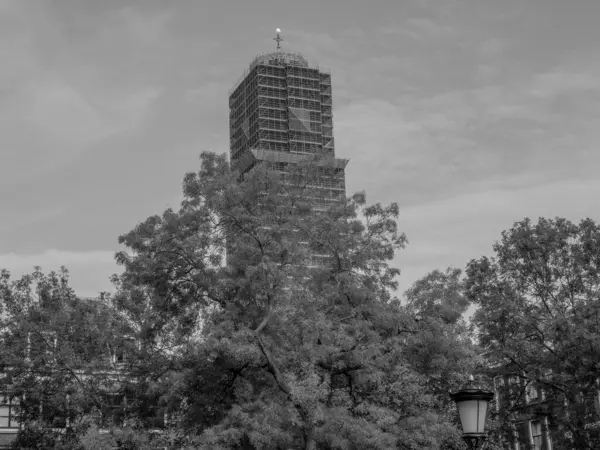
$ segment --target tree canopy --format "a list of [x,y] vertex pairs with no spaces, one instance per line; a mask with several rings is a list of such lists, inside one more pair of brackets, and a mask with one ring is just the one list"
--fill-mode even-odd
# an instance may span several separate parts
[[[140,358],[124,357],[124,353],[132,357],[136,350],[131,338],[134,332],[109,303],[104,301],[78,298],[68,284],[68,273],[66,269],[46,275],[37,267],[34,273],[12,281],[7,271],[2,271],[0,278],[0,296],[2,308],[2,342],[4,350],[0,356],[2,377],[0,383],[5,398],[12,406],[11,422],[13,428],[20,422],[23,427],[15,448],[38,448],[34,444],[47,448],[81,448],[79,437],[85,436],[92,426],[108,428],[122,425],[128,414],[137,419],[145,417],[144,410],[149,402],[140,392],[135,367],[139,365]],[[61,434],[58,429],[69,429],[68,435]],[[125,407],[126,397],[130,404]]]
[[240,181],[223,156],[204,152],[200,172],[187,174],[183,182],[184,200],[178,212],[169,209],[162,215],[149,218],[119,240],[130,249],[117,257],[126,270],[119,280],[118,305],[156,346],[175,346],[186,368],[162,374],[169,381],[169,400],[180,417],[198,433],[194,443],[205,448],[440,448],[442,442],[456,438],[456,430],[438,410],[438,398],[429,391],[420,363],[424,356],[408,358],[403,330],[418,333],[413,316],[391,297],[399,272],[388,263],[407,241],[397,228],[398,205],[367,205],[363,192],[326,206],[314,188],[318,182],[319,160],[306,161],[283,176],[263,165]]
[[580,449],[600,448],[599,420],[597,407],[600,352],[600,227],[589,218],[575,224],[563,218],[550,219],[540,218],[536,224],[527,219],[516,223],[511,229],[502,233],[502,239],[494,245],[495,257],[472,260],[467,267],[467,296],[479,307],[472,318],[479,335],[480,344],[485,347],[497,373],[516,377],[515,389],[506,392],[505,407],[507,424],[518,411],[516,400],[525,398],[528,392],[543,390],[546,402],[537,412],[542,417],[548,418],[552,439],[556,446],[565,445]]
[[[147,431],[159,426],[162,440],[178,448],[243,449],[461,449],[456,412],[448,397],[448,389],[456,389],[478,365],[478,354],[462,316],[468,305],[460,270],[435,271],[416,283],[407,294],[407,306],[392,296],[399,270],[389,265],[395,254],[406,245],[406,237],[398,229],[398,205],[367,204],[364,192],[336,201],[322,185],[330,165],[317,157],[281,171],[276,166],[260,165],[243,177],[231,168],[224,154],[202,153],[200,171],[184,176],[182,206],[148,218],[118,239],[127,248],[115,256],[124,273],[112,277],[117,293],[92,302],[78,299],[68,285],[66,271],[45,276],[40,271],[11,283],[7,273],[3,273],[0,296],[6,313],[4,342],[20,342],[1,361],[16,395],[26,393],[21,405],[26,430],[20,438],[31,441],[50,424],[29,393],[35,391],[56,417],[68,418],[73,434],[71,448],[99,448],[107,443],[99,431],[116,418],[106,410],[106,394],[119,395],[119,430],[110,435],[127,448],[152,448],[153,435]],[[32,335],[45,339],[38,356],[30,354]],[[115,354],[118,348],[127,349],[118,366]],[[64,436],[46,435],[45,439],[66,443]]]

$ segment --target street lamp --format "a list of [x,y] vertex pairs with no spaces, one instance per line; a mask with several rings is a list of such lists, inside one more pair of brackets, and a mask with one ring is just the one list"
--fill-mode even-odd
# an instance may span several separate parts
[[486,438],[485,431],[485,422],[487,414],[489,402],[493,399],[494,393],[482,390],[475,382],[473,376],[471,375],[467,384],[464,388],[453,394],[450,394],[451,399],[456,402],[463,431],[462,437],[470,450],[476,450],[481,447]]

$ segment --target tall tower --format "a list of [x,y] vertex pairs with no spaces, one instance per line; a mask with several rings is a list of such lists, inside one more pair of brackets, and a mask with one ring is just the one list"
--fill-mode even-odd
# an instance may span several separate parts
[[333,126],[331,74],[328,70],[310,65],[300,53],[281,52],[280,45],[282,39],[277,28],[277,51],[257,55],[230,92],[229,100],[230,116],[230,161],[244,175],[260,162],[270,162],[271,167],[284,169],[288,164],[295,164],[310,155],[323,156],[328,162],[324,171],[324,184],[330,192],[331,201],[345,197],[345,167],[348,160],[335,158]]
[[[233,168],[238,170],[242,177],[250,172],[262,162],[272,171],[278,172],[286,179],[293,166],[304,160],[319,156],[317,164],[312,166],[317,173],[313,173],[317,197],[311,197],[313,204],[310,210],[315,212],[326,211],[328,207],[345,199],[345,170],[348,160],[335,158],[333,126],[331,75],[329,71],[310,65],[300,53],[282,52],[280,46],[282,39],[278,28],[274,39],[277,43],[276,51],[257,55],[229,93],[230,123],[230,160]],[[323,267],[326,263],[326,256],[310,251],[306,267]],[[228,255],[234,250],[228,243]]]

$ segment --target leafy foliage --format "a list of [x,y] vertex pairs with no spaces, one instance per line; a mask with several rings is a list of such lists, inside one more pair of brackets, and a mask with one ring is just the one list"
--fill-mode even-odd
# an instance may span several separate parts
[[[204,152],[199,173],[186,175],[183,186],[185,198],[179,211],[168,210],[161,216],[152,216],[119,240],[129,248],[116,257],[126,270],[116,281],[121,290],[115,299],[120,311],[136,324],[147,346],[161,356],[152,371],[163,381],[163,396],[181,425],[197,432],[192,444],[201,448],[374,448],[439,448],[444,440],[456,438],[456,429],[437,410],[439,403],[420,371],[428,354],[418,354],[416,338],[404,346],[403,326],[415,322],[389,293],[397,285],[394,279],[400,272],[387,264],[407,240],[397,229],[398,205],[367,205],[362,192],[325,208],[316,186],[321,162],[313,159],[301,164],[283,177],[262,165],[238,183],[239,174],[230,170],[225,157]],[[180,366],[168,368],[159,362],[174,356]],[[435,331],[415,329],[420,337]]]
[[594,400],[598,395],[598,382],[600,346],[599,294],[600,290],[600,227],[589,218],[576,225],[563,218],[550,219],[540,218],[536,225],[527,219],[514,224],[513,228],[502,233],[502,240],[494,245],[495,258],[484,257],[470,262],[467,269],[467,296],[480,307],[472,319],[478,330],[481,344],[487,348],[491,359],[497,363],[496,374],[516,377],[510,388],[504,390],[506,421],[514,419],[519,412],[527,391],[533,388],[544,391],[546,401],[532,410],[539,416],[549,418],[554,445],[566,445],[580,449],[600,447],[600,436],[594,425],[599,419]]
[[[3,319],[3,343],[12,349],[1,356],[0,363],[7,376],[3,381],[21,401],[19,407],[24,425],[19,442],[28,447],[70,445],[74,448],[102,448],[114,445],[137,450],[165,444],[176,448],[245,449],[461,449],[456,412],[447,393],[478,368],[479,361],[462,316],[469,304],[459,270],[433,271],[407,291],[407,306],[391,296],[399,271],[388,264],[407,241],[397,228],[398,205],[368,205],[362,192],[336,203],[318,185],[332,168],[326,160],[309,159],[281,173],[261,164],[243,178],[231,169],[224,154],[202,153],[200,172],[185,175],[181,208],[150,217],[118,239],[128,250],[115,255],[125,272],[112,278],[118,293],[96,301],[78,299],[68,285],[68,273],[33,274],[12,282],[7,271],[0,278]],[[50,430],[56,417],[69,422],[69,439]],[[107,394],[118,394],[127,404],[110,406]],[[116,351],[128,355],[116,364]],[[156,420],[166,413],[167,421]]]
[[[144,409],[148,399],[142,395],[135,395],[140,386],[134,369],[144,361],[139,357],[132,358],[135,348],[130,339],[133,331],[111,306],[109,301],[78,299],[68,284],[68,271],[63,267],[60,273],[43,274],[38,267],[34,273],[13,281],[7,271],[2,271],[0,278],[0,298],[3,311],[1,337],[4,350],[0,356],[0,364],[4,377],[0,379],[2,389],[15,406],[13,414],[23,425],[16,444],[20,448],[35,448],[35,442],[43,448],[82,448],[79,439],[86,434],[91,425],[109,429],[114,425],[120,425],[128,412],[136,417],[144,417]],[[116,355],[129,353],[129,361],[116,362]],[[124,397],[130,398],[129,411],[121,405]],[[67,434],[56,432],[57,429],[69,430]]]
[[[405,294],[407,301],[406,310],[417,324],[407,331],[404,344],[405,350],[405,357],[415,367],[425,383],[425,390],[433,396],[438,414],[443,415],[448,422],[453,424],[455,430],[459,430],[458,412],[448,393],[462,387],[470,374],[479,375],[484,373],[485,361],[481,356],[481,350],[473,343],[469,327],[463,316],[471,303],[465,295],[465,283],[460,269],[449,268],[444,272],[434,270],[415,282]],[[447,448],[463,448],[456,435],[446,443]]]

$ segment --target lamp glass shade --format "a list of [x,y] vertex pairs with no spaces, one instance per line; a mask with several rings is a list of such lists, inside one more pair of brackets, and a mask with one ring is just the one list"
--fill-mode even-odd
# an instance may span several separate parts
[[487,413],[488,404],[488,400],[480,399],[466,399],[462,400],[456,401],[462,427],[465,434],[478,433],[484,433],[485,421]]

